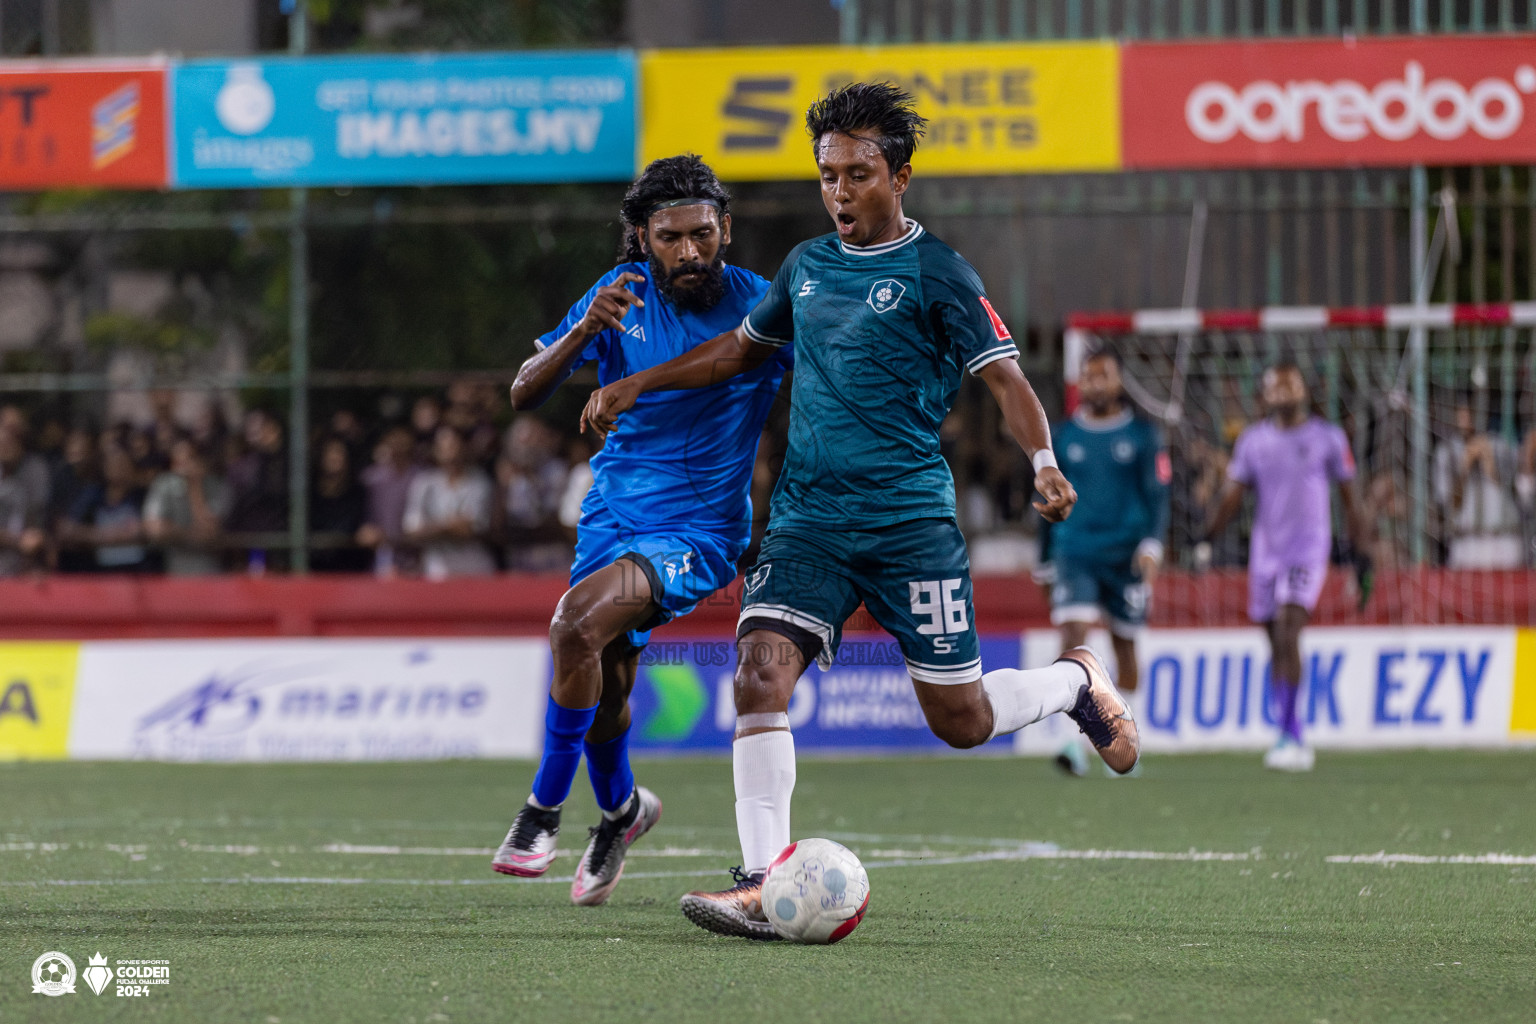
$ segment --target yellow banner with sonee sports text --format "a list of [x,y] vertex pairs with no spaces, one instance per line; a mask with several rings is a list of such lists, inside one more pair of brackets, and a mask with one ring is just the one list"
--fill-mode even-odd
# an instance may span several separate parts
[[0,760],[53,760],[66,758],[80,644],[71,642],[0,643]]
[[1023,44],[878,47],[802,47],[651,51],[641,56],[640,163],[686,152],[699,154],[726,180],[810,179],[817,174],[804,122],[807,106],[833,89],[855,81],[889,81],[913,94],[917,111],[931,122],[912,162],[919,175],[984,175],[1029,172],[1108,171],[1120,168],[1119,51],[1112,41],[1042,45]]

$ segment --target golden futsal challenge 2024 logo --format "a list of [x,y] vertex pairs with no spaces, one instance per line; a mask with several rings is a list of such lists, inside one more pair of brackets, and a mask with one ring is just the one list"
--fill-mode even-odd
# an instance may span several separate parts
[[[96,996],[102,996],[116,980],[113,995],[128,997],[148,997],[154,985],[168,985],[170,981],[170,961],[163,959],[137,960],[116,960],[110,966],[107,958],[99,951],[89,958],[86,969],[78,975]],[[73,959],[62,952],[50,951],[44,953],[34,961],[31,972],[34,994],[54,997],[76,993],[77,970]]]

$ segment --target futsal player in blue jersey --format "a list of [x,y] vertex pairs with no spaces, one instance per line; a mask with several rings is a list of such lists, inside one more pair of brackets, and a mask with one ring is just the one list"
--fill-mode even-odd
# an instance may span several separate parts
[[[1081,496],[1070,519],[1060,524],[1046,523],[1041,531],[1041,556],[1035,579],[1051,586],[1052,622],[1060,628],[1062,649],[1084,645],[1090,626],[1102,619],[1111,635],[1118,670],[1115,684],[1125,694],[1136,690],[1138,681],[1136,641],[1146,622],[1156,574],[1161,565],[1169,516],[1170,458],[1154,424],[1135,415],[1125,396],[1120,355],[1107,347],[1091,354],[1084,362],[1080,383],[1082,407],[1053,430],[1053,449],[1059,453],[1062,471]],[[1058,765],[1077,776],[1088,773],[1088,758],[1078,738],[1071,739],[1056,756]]]
[[717,933],[764,939],[776,938],[760,907],[762,872],[788,843],[796,758],[786,710],[797,679],[812,660],[829,666],[836,655],[843,623],[861,602],[901,647],[919,704],[936,736],[956,747],[974,747],[1060,711],[1073,717],[1113,770],[1130,771],[1140,753],[1136,727],[1101,662],[1084,647],[1043,669],[982,671],[965,543],[956,524],[953,480],[940,454],[939,431],[967,371],[986,382],[1016,440],[1032,459],[1042,515],[1059,522],[1070,512],[1076,494],[1055,464],[1046,416],[1017,362],[1018,352],[971,265],[902,212],[916,141],[925,124],[908,95],[891,85],[859,83],[838,90],[812,105],[805,117],[834,233],[800,244],[787,256],[766,296],[739,327],[667,364],[648,369],[595,391],[582,419],[599,430],[619,428],[646,400],[674,389],[709,386],[767,364],[791,342],[795,349],[789,444],[759,561],[747,576],[738,634],[733,755],[737,823],[744,861],[730,889],[684,895],[681,908],[694,923]]
[[[553,675],[542,756],[530,795],[492,861],[497,872],[527,877],[544,874],[555,855],[561,808],[571,789],[583,752],[602,817],[577,867],[571,891],[573,903],[596,906],[606,900],[619,880],[627,848],[658,822],[662,803],[648,790],[636,785],[628,756],[629,696],[650,630],[684,613],[732,579],[750,536],[750,485],[759,435],[790,360],[786,351],[743,374],[699,390],[656,393],[640,400],[591,461],[594,483],[582,505],[570,589],[558,604],[550,628]],[[730,195],[700,158],[689,155],[652,162],[623,198],[624,261],[602,277],[557,327],[537,340],[538,352],[523,364],[511,389],[514,408],[527,409],[541,404],[580,364],[595,362],[602,385],[668,361],[735,327],[760,300],[769,285],[762,278],[722,261],[731,236]]]

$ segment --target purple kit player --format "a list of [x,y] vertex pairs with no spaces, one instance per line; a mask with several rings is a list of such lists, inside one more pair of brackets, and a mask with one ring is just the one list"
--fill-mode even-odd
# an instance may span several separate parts
[[1330,485],[1336,483],[1357,551],[1366,549],[1351,485],[1356,469],[1345,433],[1337,426],[1309,413],[1308,389],[1300,368],[1292,363],[1279,363],[1265,371],[1261,387],[1268,417],[1248,427],[1238,438],[1228,472],[1229,480],[1196,554],[1197,568],[1210,564],[1210,538],[1219,534],[1241,507],[1244,491],[1254,490],[1255,506],[1249,561],[1249,618],[1265,627],[1271,646],[1271,683],[1281,735],[1264,759],[1266,768],[1304,772],[1314,767],[1314,752],[1304,739],[1297,707],[1302,668],[1299,639],[1326,581],[1331,547]]

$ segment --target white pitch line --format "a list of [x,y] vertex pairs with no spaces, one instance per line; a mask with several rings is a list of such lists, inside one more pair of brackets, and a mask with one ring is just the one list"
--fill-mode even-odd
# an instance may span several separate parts
[[[493,848],[461,848],[405,847],[382,845],[358,845],[342,843],[334,843],[316,848],[314,852],[351,855],[416,856],[492,856],[497,851]],[[691,847],[666,846],[656,849],[643,849],[631,851],[629,856],[686,858],[730,856],[729,852],[725,851]]]
[[[951,866],[965,864],[1043,860],[1184,862],[1188,863],[1256,861],[1265,857],[1257,851],[1159,851],[1088,849],[1082,850],[1061,849],[1047,843],[1028,843],[1010,850],[993,850],[961,855],[870,861],[864,867],[878,871],[900,868]],[[283,876],[207,877],[192,879],[157,878],[99,879],[59,879],[28,881],[0,881],[0,888],[30,887],[121,886],[180,884],[235,885],[313,885],[484,886],[518,884],[562,884],[572,882],[572,875],[531,878],[428,879],[309,876]],[[1536,865],[1536,855],[1487,854],[1437,855],[1395,854],[1380,853],[1365,855],[1334,855],[1324,858],[1328,863],[1375,864],[1497,865],[1504,866]],[[625,876],[634,879],[693,878],[721,874],[718,868],[675,871],[631,872]],[[707,850],[699,855],[720,855]],[[881,851],[890,854],[914,851]]]
[[1391,854],[1382,851],[1373,854],[1351,855],[1332,855],[1325,859],[1330,863],[1367,864],[1385,865],[1404,864],[1433,865],[1498,865],[1509,866],[1536,865],[1536,855],[1518,855],[1498,853],[1443,855]]
[[[196,884],[233,885],[248,884],[458,886],[570,883],[574,876],[547,876],[530,879],[406,879],[297,876],[253,877],[232,878],[87,880],[0,881],[0,887],[94,886],[161,884]],[[1175,852],[1092,850],[1059,850],[1044,844],[1032,844],[1013,850],[999,850],[930,859],[874,861],[866,864],[866,868],[874,870],[1010,861],[1075,859],[1080,860],[1112,860],[1119,859],[1172,861],[1249,860],[1253,855],[1247,852],[1229,853],[1195,851]],[[719,868],[697,870],[625,873],[631,879],[693,878],[722,874]]]

